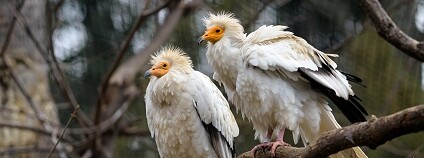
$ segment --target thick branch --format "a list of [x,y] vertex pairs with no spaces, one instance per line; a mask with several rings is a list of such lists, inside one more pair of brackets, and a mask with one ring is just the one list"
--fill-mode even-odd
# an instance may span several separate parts
[[379,0],[359,0],[360,3],[365,12],[366,12],[373,23],[379,35],[394,46],[408,55],[424,63],[424,43],[416,40],[407,35],[401,30],[397,26],[391,19],[378,1]]
[[[379,118],[375,118],[369,121],[351,125],[340,129],[334,130],[324,133],[315,141],[303,148],[287,147],[278,147],[276,151],[276,157],[282,157],[289,158],[296,157],[309,158],[326,157],[339,151],[357,146],[367,146],[372,149],[374,149],[390,140],[403,135],[421,131],[424,131],[424,104],[403,110],[391,115]],[[264,151],[258,150],[255,154],[255,158],[269,157],[271,156],[269,148]],[[250,158],[252,153],[246,152],[239,156],[239,158]]]

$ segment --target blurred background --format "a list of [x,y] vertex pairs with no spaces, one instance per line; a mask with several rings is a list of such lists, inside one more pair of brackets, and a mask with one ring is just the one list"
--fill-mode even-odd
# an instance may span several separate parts
[[[164,45],[171,44],[180,47],[188,53],[193,61],[195,69],[200,71],[211,77],[213,73],[205,58],[206,46],[202,45],[198,46],[196,42],[205,30],[202,19],[207,16],[209,12],[216,13],[220,11],[233,12],[245,27],[246,34],[264,25],[284,25],[289,26],[288,30],[305,39],[318,49],[328,53],[337,54],[341,57],[334,59],[338,65],[338,69],[355,75],[363,79],[366,87],[353,84],[353,88],[357,95],[362,99],[362,103],[369,113],[378,117],[388,115],[409,107],[424,103],[424,64],[404,54],[378,36],[372,24],[356,1],[346,0],[222,0],[205,0],[204,5],[198,10],[188,13],[179,21],[177,26]],[[54,14],[53,27],[47,34],[51,38],[54,54],[65,73],[68,82],[82,110],[91,118],[97,98],[99,84],[115,58],[121,43],[126,37],[135,21],[145,7],[150,8],[164,4],[166,0],[64,0],[62,4]],[[115,144],[114,157],[153,157],[159,157],[156,148],[155,143],[148,132],[145,116],[145,109],[143,97],[149,81],[139,76],[136,81],[141,93],[130,105],[122,119],[136,125],[137,129],[146,131],[145,134],[119,136]],[[382,5],[396,24],[408,35],[420,41],[424,40],[424,0],[381,0]],[[407,135],[397,138],[381,146],[374,150],[362,148],[370,158],[389,157],[424,157],[424,132]],[[147,18],[135,34],[124,57],[124,61],[139,53],[148,46],[155,32],[169,14],[169,10],[165,8]],[[240,114],[232,107],[233,112],[236,116],[240,129],[240,135],[236,139],[236,147],[239,154],[249,150],[259,142],[254,140],[252,125],[247,120],[243,120]],[[58,109],[58,116],[62,126],[69,120],[69,106],[50,74],[49,85],[54,104]],[[334,113],[341,126],[349,125],[347,119],[334,107]],[[47,5],[55,6],[60,0],[50,0]],[[77,121],[73,121],[70,127],[78,127]],[[288,140],[292,144],[291,134],[286,134]],[[146,70],[151,66],[146,64],[142,71]]]

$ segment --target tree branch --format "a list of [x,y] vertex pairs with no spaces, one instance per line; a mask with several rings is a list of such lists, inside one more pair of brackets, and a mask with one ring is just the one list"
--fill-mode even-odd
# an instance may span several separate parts
[[[8,46],[14,30],[16,23],[16,17],[14,16],[10,25],[9,26],[6,36],[5,40],[1,48],[0,53],[0,57],[3,57],[6,51]],[[21,4],[17,5],[16,9],[19,11],[21,11],[23,4],[24,6],[25,1],[21,1],[23,2]]]
[[178,23],[180,18],[182,17],[183,13],[199,5],[194,2],[187,4],[182,0],[169,14],[166,21],[158,30],[161,30],[156,33],[151,42],[143,51],[133,58],[124,64],[119,67],[116,72],[112,76],[108,84],[124,85],[130,83],[134,80],[137,73],[138,73],[145,63],[147,63],[150,58],[150,55],[158,49],[168,38]]
[[0,155],[4,156],[7,155],[12,157],[17,156],[14,154],[25,153],[45,153],[49,152],[50,149],[48,148],[44,148],[40,147],[33,145],[35,146],[24,146],[4,148],[0,148]]
[[416,40],[407,35],[400,29],[398,27],[391,19],[378,1],[379,0],[359,0],[359,2],[365,12],[369,17],[373,23],[379,35],[384,39],[403,52],[419,61],[424,62],[424,43]]
[[66,131],[66,130],[69,126],[72,120],[72,119],[76,117],[76,114],[80,106],[78,105],[77,107],[71,115],[68,121],[63,130],[61,135],[59,137],[55,144],[50,151],[47,157],[50,158],[56,147],[59,143],[63,137]]
[[[97,122],[107,119],[112,114],[115,109],[125,103],[127,103],[138,94],[134,82],[137,74],[143,66],[147,63],[150,58],[150,55],[154,52],[167,40],[183,15],[197,6],[198,1],[194,1],[186,3],[185,1],[172,1],[168,7],[170,11],[166,20],[157,31],[149,45],[140,53],[126,62],[120,65],[112,75],[103,93],[98,97],[101,97],[100,105],[97,106],[96,113],[100,114],[96,118]],[[111,153],[107,153],[103,152],[112,150],[113,138],[120,131],[118,130],[111,133],[103,133],[99,139],[95,139],[92,150],[95,157],[102,155],[106,157],[110,156]],[[95,135],[99,135],[98,131]]]
[[[47,50],[36,38],[34,34],[31,30],[24,16],[14,7],[10,4],[9,3],[9,7],[17,21],[24,29],[30,39],[32,40],[38,51],[46,62],[50,69],[53,74],[55,80],[65,97],[71,104],[73,108],[73,110],[75,110],[78,104],[75,98],[69,85],[66,80],[62,71],[58,64],[59,63],[54,62],[54,59],[49,54]],[[81,111],[83,110],[79,110],[77,119],[81,122],[82,125],[91,125],[93,124],[89,118]]]
[[[167,6],[168,6],[171,1],[172,0],[168,0],[167,2],[160,6],[156,8],[150,10],[144,11],[143,12],[139,17],[132,27],[129,33],[125,39],[121,44],[120,48],[115,58],[111,67],[107,72],[101,83],[99,88],[100,90],[100,96],[105,96],[106,91],[107,89],[108,83],[112,75],[118,67],[126,51],[127,51],[131,41],[137,31],[141,25],[149,16],[158,12]],[[94,122],[97,124],[100,120],[100,107],[102,104],[102,97],[97,97],[96,106],[96,110]]]
[[[5,127],[9,128],[13,128],[17,129],[30,131],[38,133],[43,135],[50,136],[61,136],[57,134],[55,135],[56,134],[51,131],[48,131],[43,128],[37,127],[36,126],[22,125],[22,124],[11,121],[0,121],[0,128]],[[65,137],[65,135],[63,139],[62,137],[62,141],[69,142],[67,143],[72,143],[74,140],[70,137]],[[60,127],[56,127],[56,128],[60,128],[61,129]],[[125,136],[125,134],[122,135]]]
[[[309,158],[326,157],[339,151],[357,146],[367,146],[372,149],[374,149],[390,140],[403,135],[421,131],[424,131],[424,104],[403,110],[391,115],[372,119],[368,121],[352,125],[324,133],[318,138],[307,146],[303,148],[289,147],[283,147],[281,146],[276,149],[276,157],[294,158],[295,157]],[[255,154],[255,158],[262,158],[271,156],[269,149],[264,150],[266,151],[258,150]],[[246,152],[239,156],[239,158],[251,158],[251,152]]]

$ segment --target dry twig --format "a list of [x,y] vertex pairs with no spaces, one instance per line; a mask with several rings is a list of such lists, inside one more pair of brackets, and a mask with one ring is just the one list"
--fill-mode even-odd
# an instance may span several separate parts
[[59,143],[63,137],[66,131],[66,130],[69,126],[73,118],[75,118],[77,114],[78,109],[79,111],[80,106],[78,105],[77,107],[71,115],[71,116],[68,121],[63,130],[62,133],[55,144],[50,151],[47,157],[49,158],[52,154],[56,147]]
[[[27,22],[22,14],[14,7],[10,4],[9,3],[9,7],[13,14],[16,18],[19,24],[22,26],[29,37],[32,40],[38,51],[47,63],[49,67],[52,72],[56,82],[57,83],[64,94],[66,99],[70,101],[71,105],[75,108],[72,110],[75,110],[77,105],[78,105],[76,100],[68,83],[67,83],[62,71],[59,66],[57,62],[54,62],[54,60],[49,54],[47,50],[36,38],[34,34],[31,30]],[[81,111],[79,111],[79,117],[77,117],[81,122],[84,125],[92,125],[92,123],[85,114]]]
[[[183,14],[198,6],[198,1],[187,2],[183,1],[172,1],[168,6],[170,12],[166,20],[155,34],[150,44],[140,53],[136,56],[132,58],[127,62],[121,64],[111,76],[110,81],[106,82],[104,87],[107,87],[102,94],[96,110],[98,122],[109,118],[116,108],[132,100],[138,93],[138,91],[133,82],[137,74],[145,63],[149,60],[151,54],[157,50],[168,38],[174,28],[175,28]],[[96,139],[93,148],[93,156],[110,156],[109,153],[105,153],[105,148],[111,147],[110,143],[118,131],[114,131],[106,136],[97,131],[96,135],[102,134],[100,139]]]

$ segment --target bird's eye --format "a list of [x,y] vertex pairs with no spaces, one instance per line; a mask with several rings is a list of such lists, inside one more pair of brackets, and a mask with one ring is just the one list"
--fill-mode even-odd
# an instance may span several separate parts
[[219,33],[220,31],[220,29],[218,29],[214,32]]
[[167,64],[164,64],[163,67],[167,67]]

